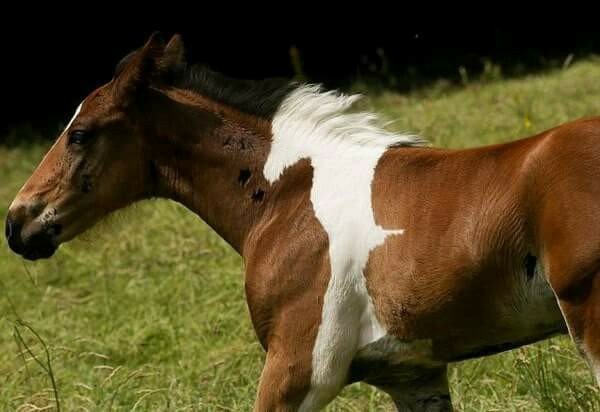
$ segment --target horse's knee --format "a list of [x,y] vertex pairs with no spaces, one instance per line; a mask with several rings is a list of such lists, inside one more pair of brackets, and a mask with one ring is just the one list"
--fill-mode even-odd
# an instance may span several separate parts
[[260,381],[258,394],[254,411],[315,411],[320,410],[336,397],[345,384],[345,379],[339,379],[339,373],[326,374],[318,379],[314,379],[310,358],[298,358],[291,355],[281,353],[276,355],[267,353],[267,358]]
[[267,356],[266,360],[260,380],[254,411],[297,411],[308,393],[310,388],[311,374],[310,358],[305,359],[296,357],[286,353],[277,353],[269,352]]

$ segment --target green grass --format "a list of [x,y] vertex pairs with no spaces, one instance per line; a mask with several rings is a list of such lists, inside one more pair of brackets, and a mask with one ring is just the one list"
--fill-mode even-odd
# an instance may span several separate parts
[[[61,248],[54,259],[32,263],[25,262],[10,253],[4,243],[0,249],[0,405],[2,410],[36,411],[53,409],[54,396],[49,376],[15,338],[15,319],[20,318],[32,326],[47,344],[62,406],[65,411],[147,410],[210,411],[250,410],[264,355],[254,335],[244,301],[242,260],[195,216],[175,204],[163,201],[141,204],[109,221],[88,235]],[[434,87],[408,95],[385,93],[365,103],[398,122],[393,127],[420,133],[439,146],[462,147],[512,140],[581,116],[600,114],[600,60],[586,60],[567,69],[518,79],[476,83],[457,88]],[[589,371],[567,338],[558,338],[504,354],[454,365],[449,373],[456,410],[465,411],[600,411],[599,395]],[[34,144],[10,148],[0,146],[0,213],[3,217],[10,201],[47,149],[47,145]],[[348,387],[330,407],[329,411],[373,411],[391,408],[387,397],[364,384]],[[46,362],[42,346],[25,327],[16,325],[24,341],[42,363]]]

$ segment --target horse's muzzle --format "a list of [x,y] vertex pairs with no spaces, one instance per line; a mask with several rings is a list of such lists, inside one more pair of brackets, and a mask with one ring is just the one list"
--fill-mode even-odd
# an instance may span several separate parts
[[23,225],[10,216],[10,212],[6,219],[5,228],[5,234],[8,244],[12,251],[20,255],[29,260],[35,260],[43,258],[47,258],[53,255],[57,248],[54,238],[56,233],[56,227],[48,228],[41,226],[34,232],[24,236],[23,229]]

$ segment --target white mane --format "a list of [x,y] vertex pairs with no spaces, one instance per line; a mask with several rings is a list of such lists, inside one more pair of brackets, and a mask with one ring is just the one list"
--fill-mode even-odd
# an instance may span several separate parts
[[[416,135],[392,133],[384,129],[385,125],[375,113],[367,112],[350,112],[349,109],[363,96],[359,95],[347,95],[334,91],[323,92],[319,85],[303,85],[291,92],[283,101],[272,119],[273,144],[285,144],[279,139],[284,138],[286,147],[280,147],[280,151],[291,153],[322,151],[326,151],[331,156],[369,151],[371,149],[381,150],[390,147],[404,147],[421,146],[426,142]],[[275,180],[283,170],[282,165],[267,165],[265,167],[266,177]],[[294,162],[284,156],[277,159],[289,165]]]
[[347,95],[334,91],[323,91],[319,85],[303,85],[290,93],[284,100],[275,114],[273,121],[273,129],[290,131],[297,128],[297,135],[305,133],[314,136],[325,136],[329,139],[342,139],[350,143],[365,146],[417,146],[425,144],[424,140],[415,135],[391,133],[383,128],[387,125],[380,120],[377,114],[369,112],[348,113],[349,109],[363,97],[359,94]]

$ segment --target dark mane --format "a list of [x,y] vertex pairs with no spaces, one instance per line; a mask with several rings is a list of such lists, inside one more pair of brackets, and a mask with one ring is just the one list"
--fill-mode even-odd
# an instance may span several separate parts
[[117,78],[124,70],[133,57],[138,51],[134,50],[121,59],[117,64],[114,71],[113,78]]
[[297,85],[287,79],[275,78],[260,80],[243,80],[230,78],[211,70],[205,66],[197,65],[186,69],[175,82],[174,86],[190,90],[219,102],[233,107],[243,112],[266,118],[271,119],[284,99]]
[[[186,67],[182,67],[178,73],[171,73],[168,83],[175,87],[190,90],[214,100],[220,103],[228,105],[243,112],[268,119],[272,118],[286,96],[299,85],[285,78],[270,78],[262,80],[250,80],[234,79],[216,72],[203,65],[192,65]],[[115,69],[114,78],[118,77],[138,50],[127,55],[119,61]]]

